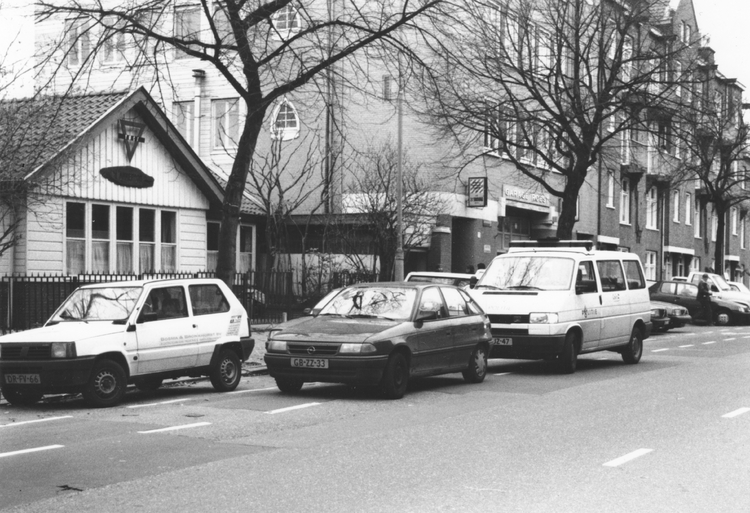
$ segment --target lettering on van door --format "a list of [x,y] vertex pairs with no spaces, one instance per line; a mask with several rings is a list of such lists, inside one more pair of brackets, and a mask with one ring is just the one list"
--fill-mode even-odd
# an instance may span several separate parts
[[582,315],[584,318],[595,317],[599,315],[599,311],[597,309],[585,307],[582,311]]

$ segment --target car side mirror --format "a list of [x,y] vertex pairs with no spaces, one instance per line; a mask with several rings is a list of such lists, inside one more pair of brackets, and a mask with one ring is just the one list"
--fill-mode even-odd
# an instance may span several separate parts
[[433,320],[438,318],[438,311],[420,311],[416,317],[414,322],[422,322],[428,320]]

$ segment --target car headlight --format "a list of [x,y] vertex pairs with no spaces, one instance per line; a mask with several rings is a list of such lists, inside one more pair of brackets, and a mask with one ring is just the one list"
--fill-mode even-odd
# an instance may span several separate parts
[[377,351],[376,347],[370,343],[345,343],[340,346],[339,350],[339,354],[366,354],[373,353]]
[[557,313],[529,313],[529,324],[555,324],[559,322],[559,317]]
[[51,345],[51,358],[76,358],[76,350],[74,342],[53,342]]
[[652,309],[651,311],[651,315],[655,317],[663,317],[664,315],[664,311],[661,309]]
[[267,351],[272,352],[287,352],[288,349],[287,344],[285,341],[270,340],[267,345]]

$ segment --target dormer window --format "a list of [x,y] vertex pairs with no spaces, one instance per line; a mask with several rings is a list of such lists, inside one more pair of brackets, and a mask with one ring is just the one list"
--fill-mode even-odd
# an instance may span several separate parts
[[272,118],[271,135],[273,139],[278,139],[284,141],[294,139],[299,136],[300,128],[299,120],[296,109],[286,98],[274,109]]

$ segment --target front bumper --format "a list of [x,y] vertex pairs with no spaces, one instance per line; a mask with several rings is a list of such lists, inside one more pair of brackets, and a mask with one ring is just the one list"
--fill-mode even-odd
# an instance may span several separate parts
[[514,335],[507,337],[512,339],[512,343],[508,345],[491,344],[490,349],[489,358],[535,359],[540,359],[553,357],[561,353],[563,349],[565,340],[565,334],[551,335]]
[[318,382],[341,383],[364,385],[376,385],[380,383],[388,359],[388,355],[383,355],[364,357],[330,357],[324,358],[328,363],[328,369],[291,367],[291,359],[301,357],[278,353],[266,353],[264,359],[270,375],[275,378],[282,378],[307,382]]
[[[73,359],[47,360],[0,360],[0,386],[15,386],[47,393],[79,392],[89,380],[96,359],[95,355]],[[12,384],[6,383],[6,374],[39,374],[40,384]]]

